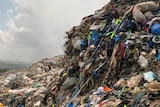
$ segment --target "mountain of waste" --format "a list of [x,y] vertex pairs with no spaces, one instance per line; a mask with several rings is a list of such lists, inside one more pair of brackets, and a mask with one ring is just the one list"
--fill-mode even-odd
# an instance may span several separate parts
[[41,60],[40,62],[36,63],[24,72],[9,73],[8,72],[1,75],[0,89],[0,107],[160,107],[160,11],[159,0],[112,0],[101,9],[94,12],[94,14],[83,18],[80,25],[74,27],[66,32],[66,41],[64,45],[65,49],[65,54],[48,59],[48,58]]

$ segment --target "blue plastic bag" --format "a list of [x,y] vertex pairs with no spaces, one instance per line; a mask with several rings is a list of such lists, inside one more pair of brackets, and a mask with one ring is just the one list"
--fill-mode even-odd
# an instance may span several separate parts
[[95,30],[93,30],[93,32],[91,36],[89,45],[93,44],[92,43],[92,41],[94,41],[94,45],[98,45],[97,44],[99,36],[99,31]]
[[151,29],[151,33],[155,34],[156,35],[160,35],[160,23],[155,23],[157,24],[152,25]]

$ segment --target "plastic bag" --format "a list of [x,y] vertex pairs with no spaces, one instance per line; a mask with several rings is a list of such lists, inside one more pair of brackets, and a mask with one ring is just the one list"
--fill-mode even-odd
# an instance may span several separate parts
[[153,72],[151,71],[145,73],[143,73],[144,79],[145,80],[147,80],[149,82],[153,81],[155,78],[155,76]]
[[160,35],[160,23],[155,23],[157,24],[152,25],[151,29],[151,33],[155,34],[156,35]]

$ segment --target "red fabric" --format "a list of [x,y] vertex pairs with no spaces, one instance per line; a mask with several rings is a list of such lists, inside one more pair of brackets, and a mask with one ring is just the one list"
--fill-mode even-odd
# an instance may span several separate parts
[[120,59],[121,61],[123,57],[125,44],[123,44],[125,43],[121,44],[120,51]]
[[97,106],[99,107],[103,107],[107,102],[108,101],[103,101]]
[[132,6],[132,13],[134,9],[134,6]]
[[148,32],[149,30],[149,28],[147,26],[144,30]]

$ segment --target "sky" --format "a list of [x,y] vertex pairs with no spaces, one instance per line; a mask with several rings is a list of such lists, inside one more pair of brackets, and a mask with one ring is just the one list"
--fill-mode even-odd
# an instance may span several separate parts
[[66,36],[65,32],[69,30],[74,26],[75,26],[79,25],[83,17],[85,17],[89,15],[94,14],[95,11],[100,9],[106,4],[110,1],[108,0],[0,0],[0,60],[24,61],[27,62],[37,62],[42,59],[45,58],[50,58],[59,55],[63,54],[63,45],[65,41],[64,37]]

